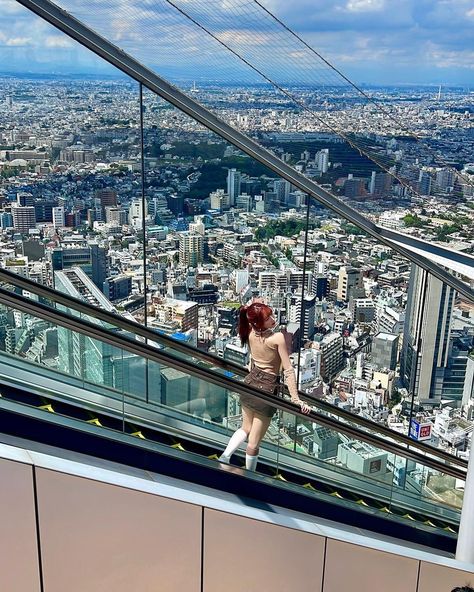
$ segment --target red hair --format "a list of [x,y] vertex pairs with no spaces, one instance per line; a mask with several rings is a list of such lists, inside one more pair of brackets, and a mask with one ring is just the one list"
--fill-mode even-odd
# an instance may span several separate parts
[[238,332],[242,345],[247,344],[250,330],[261,331],[264,329],[264,325],[266,321],[273,313],[272,308],[265,304],[257,302],[252,304],[247,307],[242,306],[240,309]]

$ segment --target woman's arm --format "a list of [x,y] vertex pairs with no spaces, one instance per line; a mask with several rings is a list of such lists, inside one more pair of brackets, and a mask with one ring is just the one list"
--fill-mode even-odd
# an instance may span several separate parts
[[295,373],[290,360],[285,339],[282,333],[275,334],[275,339],[284,372],[284,381],[288,388],[292,402],[299,405],[300,405],[302,413],[309,413],[311,409],[308,405],[303,402],[299,397]]

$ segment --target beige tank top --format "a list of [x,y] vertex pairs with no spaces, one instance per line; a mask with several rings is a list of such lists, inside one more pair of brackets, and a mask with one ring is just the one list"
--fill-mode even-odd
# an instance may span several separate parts
[[276,375],[280,374],[281,363],[281,359],[278,352],[278,346],[275,342],[273,332],[267,337],[257,334],[252,330],[249,335],[249,346],[251,357],[255,365],[262,370],[270,372]]

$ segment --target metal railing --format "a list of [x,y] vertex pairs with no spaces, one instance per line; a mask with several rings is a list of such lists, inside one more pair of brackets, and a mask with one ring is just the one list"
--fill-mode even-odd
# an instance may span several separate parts
[[[368,421],[360,422],[372,430],[376,430],[384,434],[380,436],[361,430],[355,426],[360,418],[356,416],[350,416],[351,423],[345,423],[327,415],[313,411],[308,415],[302,414],[299,407],[287,400],[268,395],[232,378],[223,375],[195,363],[192,358],[208,362],[217,367],[229,369],[229,364],[209,354],[205,354],[198,349],[180,344],[173,340],[113,314],[105,312],[85,303],[0,269],[0,279],[23,289],[27,290],[89,317],[94,317],[131,333],[145,337],[151,341],[166,343],[168,347],[186,354],[186,358],[175,356],[168,350],[160,349],[122,334],[110,331],[83,318],[76,317],[41,303],[32,300],[4,288],[0,288],[0,303],[7,306],[100,341],[151,361],[168,365],[185,373],[236,393],[254,396],[271,405],[307,420],[311,420],[323,426],[386,451],[423,464],[432,469],[446,473],[464,481],[466,462],[443,451],[438,450],[391,431],[387,428],[380,430],[378,425]],[[329,404],[319,407],[332,414],[334,410]],[[239,369],[239,375],[243,375],[244,370],[233,364],[231,365]]]

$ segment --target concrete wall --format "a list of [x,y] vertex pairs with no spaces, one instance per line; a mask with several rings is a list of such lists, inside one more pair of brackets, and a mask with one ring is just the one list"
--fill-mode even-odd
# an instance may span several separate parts
[[[382,590],[386,592],[450,592],[453,587],[474,583],[472,572],[414,558],[399,555],[272,523],[154,494],[101,480],[101,471],[95,468],[88,477],[7,459],[0,459],[0,591],[9,592],[126,592],[132,590],[174,592],[284,592],[301,589],[317,592],[361,591]],[[442,557],[441,563],[451,561]]]

